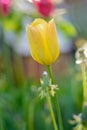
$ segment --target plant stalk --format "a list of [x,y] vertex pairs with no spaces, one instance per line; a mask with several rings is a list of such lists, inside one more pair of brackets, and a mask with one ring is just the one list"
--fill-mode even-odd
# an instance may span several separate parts
[[[59,126],[59,130],[63,130],[63,127],[61,114],[60,107],[58,102],[58,98],[57,94],[55,94],[54,99],[54,103],[57,113]],[[48,73],[52,81],[52,84],[54,84],[54,81],[51,67],[50,65],[47,66],[48,72]]]
[[82,72],[83,84],[83,102],[87,102],[87,84],[86,81],[87,83],[86,78],[86,66],[84,62],[82,64]]
[[54,130],[58,130],[57,125],[54,114],[51,101],[50,96],[49,94],[47,97],[47,99],[48,103],[50,111],[50,112],[52,119],[54,127]]

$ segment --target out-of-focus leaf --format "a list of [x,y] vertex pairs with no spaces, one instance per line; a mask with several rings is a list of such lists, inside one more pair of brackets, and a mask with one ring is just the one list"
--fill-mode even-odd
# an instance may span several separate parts
[[3,26],[4,30],[9,31],[9,30],[12,31],[16,32],[20,32],[22,28],[22,14],[18,13],[20,14],[14,13],[11,14],[11,16],[10,14],[8,18],[4,18],[3,21]]
[[68,37],[76,37],[77,35],[76,29],[75,28],[72,24],[66,21],[61,21],[63,22],[57,22],[57,24],[58,30],[59,28],[62,33],[63,33]]

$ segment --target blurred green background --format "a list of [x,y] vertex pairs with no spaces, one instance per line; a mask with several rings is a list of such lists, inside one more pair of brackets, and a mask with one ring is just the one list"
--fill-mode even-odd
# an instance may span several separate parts
[[[81,67],[75,64],[75,52],[80,46],[86,42],[87,35],[86,30],[86,8],[87,2],[84,0],[82,2],[77,0],[53,0],[54,7],[54,11],[52,13],[49,17],[45,17],[39,13],[35,6],[31,1],[23,0],[17,0],[19,1],[13,0],[9,2],[12,2],[8,5],[9,1],[2,0],[0,3],[0,130],[53,130],[52,120],[51,119],[47,102],[45,98],[41,100],[38,95],[37,89],[40,87],[40,82],[39,82],[43,72],[46,68],[40,65],[34,61],[30,55],[26,35],[26,25],[33,21],[35,18],[40,17],[46,20],[53,18],[55,19],[58,35],[61,53],[59,58],[52,66],[55,82],[58,85],[59,89],[57,92],[59,98],[59,102],[61,110],[62,117],[64,128],[64,130],[72,130],[74,126],[68,122],[72,120],[74,114],[79,115],[77,114],[81,113],[83,96],[82,91],[82,80]],[[54,110],[55,112],[55,107]]]

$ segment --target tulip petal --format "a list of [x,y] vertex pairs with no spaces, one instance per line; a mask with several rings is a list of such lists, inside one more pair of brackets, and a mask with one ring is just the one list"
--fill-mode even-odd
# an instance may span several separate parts
[[39,24],[46,25],[47,25],[47,23],[44,19],[38,18],[37,19],[36,18],[32,24],[31,22],[31,26],[38,26]]
[[47,45],[49,49],[49,52],[50,50],[52,57],[52,61],[54,58],[54,62],[56,60],[59,55],[60,51],[59,47],[57,34],[56,29],[56,27],[53,19],[48,23],[47,34],[47,38],[48,44]]
[[40,24],[41,25],[35,26],[37,27],[28,26],[26,30],[27,30],[27,34],[28,40],[30,44],[29,45],[32,57],[37,61],[42,64],[46,64],[44,63],[45,51],[45,47],[46,49],[45,44],[45,40],[46,42],[45,37],[45,33],[44,35],[45,31],[45,27]]

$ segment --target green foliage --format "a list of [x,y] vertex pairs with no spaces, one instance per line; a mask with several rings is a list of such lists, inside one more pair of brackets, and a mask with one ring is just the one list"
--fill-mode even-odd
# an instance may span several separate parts
[[69,38],[72,38],[77,36],[77,33],[75,28],[70,22],[63,20],[60,22],[55,23],[57,24],[58,30],[60,30],[63,34]]
[[2,20],[3,27],[5,31],[12,31],[16,33],[19,33],[22,29],[22,22],[23,14],[15,12],[11,12],[8,16],[7,19],[5,16]]
[[[7,84],[8,84],[7,80],[4,80],[4,78],[2,76],[3,82],[5,82],[6,86],[2,90],[3,84],[0,85],[0,130],[45,130],[53,130],[53,127],[49,111],[48,105],[45,99],[45,98],[41,100],[37,92],[37,88],[41,85],[37,82],[34,82],[34,80],[26,80],[23,86],[11,86],[11,83],[9,87]],[[68,75],[64,74],[60,76],[59,77],[60,73],[58,74],[58,78],[56,75],[56,83],[58,83],[59,90],[58,91],[59,101],[62,114],[63,123],[64,127],[64,130],[71,130],[73,126],[70,123],[69,125],[69,120],[73,118],[72,117],[74,113],[76,114],[80,113],[81,109],[82,100],[81,96],[82,90],[81,86],[82,82],[81,77],[80,78],[78,77],[79,71],[75,68],[71,69],[74,64],[70,61],[69,60],[70,65],[67,71],[68,73]],[[1,79],[0,81],[1,83]]]

